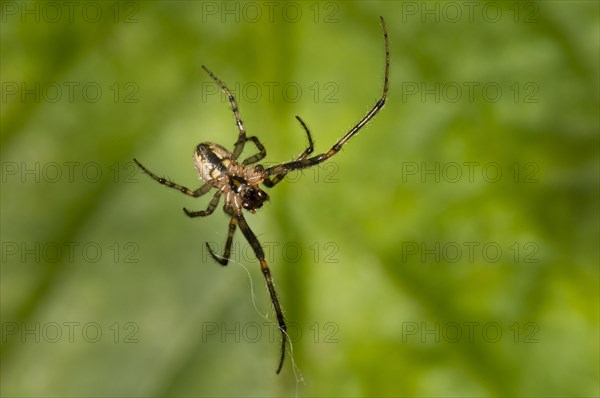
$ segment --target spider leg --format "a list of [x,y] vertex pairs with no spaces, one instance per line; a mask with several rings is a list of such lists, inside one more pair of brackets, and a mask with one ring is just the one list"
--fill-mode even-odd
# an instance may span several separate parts
[[222,191],[217,191],[211,200],[206,210],[196,211],[190,211],[185,208],[183,208],[184,211],[187,216],[192,218],[197,217],[202,217],[207,216],[213,213],[218,204],[219,201],[222,194]]
[[206,247],[207,247],[213,259],[225,267],[228,263],[230,256],[232,241],[237,225],[237,221],[236,217],[232,217],[229,224],[228,231],[227,239],[224,252],[222,257],[218,257],[216,256],[208,243],[206,243]]
[[253,249],[256,256],[260,263],[261,270],[265,279],[272,303],[275,310],[279,328],[281,332],[282,336],[281,351],[279,364],[276,373],[279,374],[282,368],[285,355],[285,351],[287,339],[287,328],[279,302],[268,265],[265,259],[264,252],[257,238],[248,225],[242,213],[236,216],[235,217],[240,228],[245,237]]
[[141,170],[147,174],[156,181],[161,184],[179,191],[186,195],[194,197],[198,197],[203,195],[209,191],[212,187],[212,183],[207,183],[203,185],[199,188],[194,191],[184,186],[175,183],[164,178],[158,176],[151,172],[135,159],[133,159],[135,163],[139,166]]
[[367,114],[326,152],[309,158],[295,160],[290,162],[279,164],[266,169],[264,173],[268,176],[273,175],[278,175],[295,170],[307,168],[318,164],[330,158],[339,152],[343,146],[369,122],[373,119],[378,112],[382,109],[387,99],[389,86],[389,69],[390,59],[388,34],[384,19],[380,16],[380,20],[384,35],[385,51],[385,69],[383,93],[381,97]]
[[216,83],[220,88],[227,96],[231,106],[232,111],[234,115],[239,132],[238,140],[236,142],[232,153],[233,155],[232,157],[235,161],[243,151],[244,145],[247,140],[245,128],[241,119],[238,106],[234,96],[225,84],[205,66],[203,64],[202,67],[207,73]]
[[262,159],[267,155],[266,149],[265,148],[256,136],[249,136],[251,137],[247,137],[246,141],[251,141],[255,144],[259,151],[259,153],[249,157],[242,162],[242,165],[246,165],[251,164],[257,162]]
[[[309,146],[294,160],[300,160],[305,159],[308,155],[312,153],[314,149],[313,141],[309,130],[307,126],[302,119],[297,115],[296,118],[300,123],[305,131],[309,142]],[[282,180],[286,175],[288,171],[277,174],[270,179],[267,178],[263,183],[270,188],[274,186]]]

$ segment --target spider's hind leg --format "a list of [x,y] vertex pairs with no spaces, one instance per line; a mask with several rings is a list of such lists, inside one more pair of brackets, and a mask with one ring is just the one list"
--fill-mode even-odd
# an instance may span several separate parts
[[242,162],[242,165],[246,165],[258,162],[259,161],[264,158],[267,154],[265,147],[262,144],[256,136],[249,136],[251,137],[247,137],[246,142],[248,141],[252,141],[256,146],[259,151],[259,153],[249,157]]
[[227,239],[224,252],[222,257],[218,257],[213,251],[208,243],[205,244],[209,252],[213,259],[223,266],[227,265],[230,257],[232,242],[235,231],[236,231],[237,223],[236,217],[232,217],[229,224],[228,231]]
[[232,93],[224,83],[205,66],[203,64],[202,67],[205,71],[216,83],[219,87],[227,96],[231,106],[231,109],[234,115],[237,127],[239,131],[239,135],[234,147],[232,154],[233,159],[235,160],[239,157],[242,152],[247,139],[246,135],[246,131],[240,116],[238,105]]
[[169,187],[181,192],[186,195],[193,197],[198,197],[203,195],[208,192],[212,188],[212,184],[206,183],[196,190],[192,190],[186,187],[173,182],[163,177],[159,177],[155,174],[150,171],[144,166],[136,159],[134,157],[134,161],[141,170],[148,175],[153,179],[162,185]]
[[221,191],[217,191],[211,200],[206,210],[196,211],[190,211],[185,208],[183,208],[184,211],[187,216],[191,218],[198,217],[203,217],[212,214],[217,206],[222,193]]

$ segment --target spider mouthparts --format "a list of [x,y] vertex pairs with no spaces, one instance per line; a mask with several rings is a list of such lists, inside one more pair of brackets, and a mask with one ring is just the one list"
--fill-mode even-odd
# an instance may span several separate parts
[[263,206],[263,202],[269,200],[268,194],[259,188],[252,186],[246,186],[241,190],[240,194],[242,198],[242,207],[252,213]]

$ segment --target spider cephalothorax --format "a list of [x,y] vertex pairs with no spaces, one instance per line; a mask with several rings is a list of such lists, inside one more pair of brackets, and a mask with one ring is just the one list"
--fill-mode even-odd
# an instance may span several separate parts
[[[260,183],[269,188],[273,187],[285,177],[287,173],[311,167],[325,161],[333,156],[378,113],[385,103],[388,91],[389,61],[389,49],[388,36],[384,20],[381,16],[381,23],[384,35],[385,51],[385,70],[383,92],[380,98],[366,115],[352,128],[341,137],[327,152],[312,156],[313,144],[310,132],[305,123],[296,116],[307,136],[308,146],[295,160],[266,168],[259,164],[253,165],[266,156],[266,150],[257,137],[248,136],[240,116],[236,100],[225,84],[204,66],[203,68],[227,96],[231,106],[239,133],[232,152],[219,145],[211,143],[202,143],[197,146],[194,155],[194,163],[200,178],[204,183],[200,188],[193,190],[158,176],[151,172],[135,159],[135,163],[147,174],[159,183],[193,197],[198,197],[208,193],[212,188],[217,189],[206,210],[194,211],[183,209],[188,217],[201,217],[211,215],[224,195],[224,211],[231,216],[224,253],[221,257],[216,255],[207,243],[206,245],[213,259],[223,265],[227,265],[230,257],[232,242],[235,231],[239,227],[258,259],[273,304],[282,338],[280,358],[277,373],[281,371],[285,355],[287,336],[287,328],[263,250],[257,238],[248,225],[243,214],[244,209],[254,214],[270,197],[259,187]],[[252,141],[259,152],[242,161],[238,160],[248,141]]]
[[194,155],[194,162],[200,178],[206,183],[217,189],[221,194],[225,195],[224,206],[225,212],[233,216],[241,214],[244,208],[252,213],[262,207],[264,201],[269,199],[268,194],[258,187],[265,179],[263,166],[249,166],[237,162],[231,153],[221,146],[213,143],[202,143],[197,146]]

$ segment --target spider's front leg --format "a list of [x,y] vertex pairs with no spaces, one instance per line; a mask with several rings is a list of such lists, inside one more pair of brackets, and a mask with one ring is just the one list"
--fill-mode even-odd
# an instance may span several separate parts
[[[314,149],[313,141],[309,130],[307,126],[303,120],[298,116],[295,117],[299,122],[305,131],[306,132],[309,144],[307,148],[295,159],[295,161],[302,160],[312,153]],[[270,178],[265,179],[264,185],[270,188],[273,187],[283,179],[287,175],[288,171],[283,172],[279,173]]]
[[390,62],[389,41],[387,29],[383,17],[379,17],[384,36],[385,54],[385,68],[384,75],[383,90],[380,98],[366,115],[361,118],[358,123],[340,138],[327,152],[311,157],[307,157],[299,158],[295,160],[270,167],[265,170],[266,177],[273,176],[274,180],[280,175],[284,175],[289,172],[315,166],[329,159],[339,152],[343,146],[367,124],[373,119],[384,106],[387,99],[389,87],[389,74]]
[[256,256],[259,261],[263,275],[265,279],[273,306],[275,310],[279,328],[282,335],[282,339],[280,361],[276,373],[279,374],[282,368],[285,356],[285,352],[287,339],[287,328],[279,302],[268,265],[265,259],[264,252],[257,238],[248,225],[242,214],[234,216],[243,234],[253,249]]

